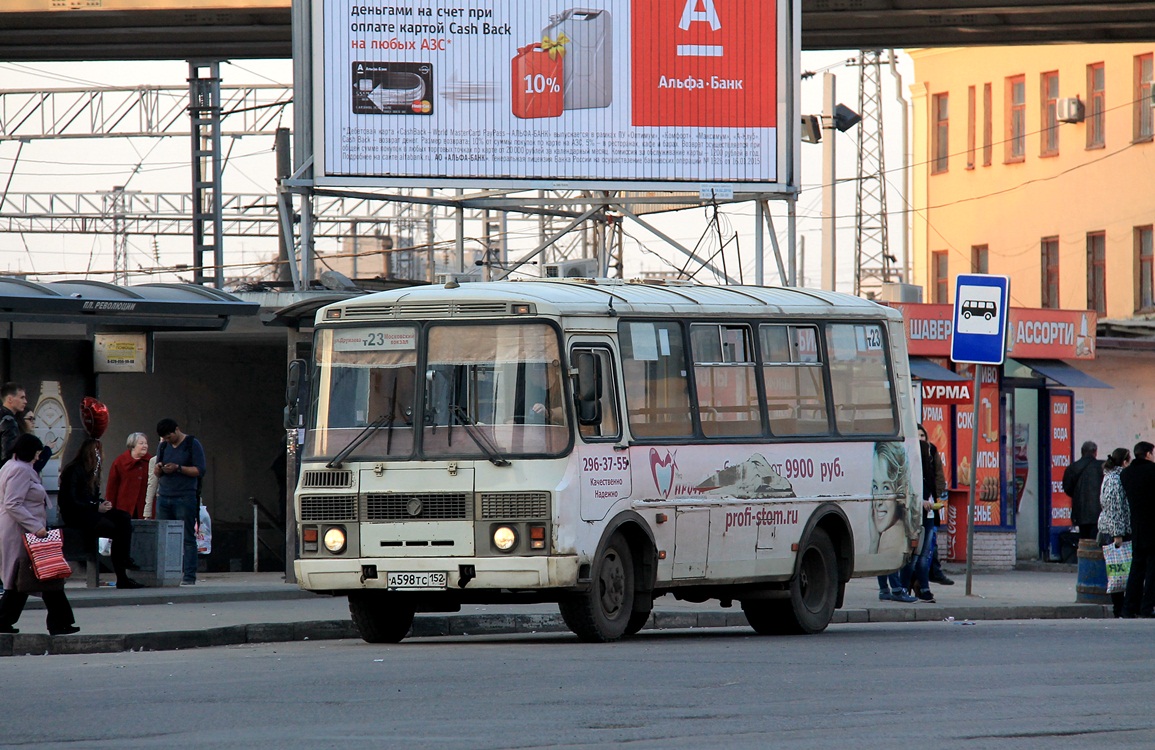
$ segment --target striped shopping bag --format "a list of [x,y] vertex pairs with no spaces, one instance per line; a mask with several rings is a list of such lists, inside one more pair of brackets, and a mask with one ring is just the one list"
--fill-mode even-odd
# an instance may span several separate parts
[[30,558],[34,574],[41,581],[65,579],[71,576],[72,570],[63,555],[62,535],[60,529],[52,529],[45,538],[40,538],[30,533],[24,533],[24,543]]

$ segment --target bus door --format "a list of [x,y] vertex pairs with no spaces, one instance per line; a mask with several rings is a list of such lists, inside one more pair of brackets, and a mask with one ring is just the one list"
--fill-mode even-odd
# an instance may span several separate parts
[[575,391],[575,417],[578,433],[574,456],[578,463],[581,515],[584,521],[602,520],[615,504],[630,497],[632,489],[629,453],[622,444],[622,432],[613,354],[607,339],[605,343],[581,342],[570,347],[570,360],[578,375],[573,380]]

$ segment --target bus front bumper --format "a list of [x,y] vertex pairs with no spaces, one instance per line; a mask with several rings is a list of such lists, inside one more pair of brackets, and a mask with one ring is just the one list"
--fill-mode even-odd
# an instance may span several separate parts
[[441,590],[516,589],[520,590],[570,588],[577,585],[581,559],[576,556],[508,557],[436,558],[418,558],[298,559],[293,563],[300,588],[311,591],[330,592],[365,590],[390,590],[389,573],[446,573],[445,587],[407,589],[397,588],[392,590],[412,590],[425,593]]

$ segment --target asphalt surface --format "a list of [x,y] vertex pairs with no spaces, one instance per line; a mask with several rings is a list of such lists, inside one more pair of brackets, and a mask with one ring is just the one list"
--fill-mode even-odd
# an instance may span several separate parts
[[[19,635],[0,634],[0,655],[110,653],[132,650],[167,650],[252,643],[358,638],[344,598],[318,596],[286,583],[280,573],[202,573],[195,586],[118,591],[110,586],[87,590],[82,580],[69,581],[66,589],[81,632],[66,636],[47,635],[42,601],[32,598],[18,624]],[[957,582],[952,586],[932,585],[937,603],[902,603],[878,600],[875,578],[855,579],[848,583],[844,607],[834,613],[834,623],[904,622],[954,619],[962,623],[983,620],[1111,618],[1110,605],[1076,602],[1076,566],[1041,564],[1010,571],[974,572],[971,596],[967,596],[962,571],[948,566],[947,571]],[[454,614],[417,614],[410,638],[567,631],[555,605],[469,606]],[[747,624],[739,606],[724,609],[715,601],[698,604],[681,602],[668,595],[657,600],[647,629],[733,627]]]

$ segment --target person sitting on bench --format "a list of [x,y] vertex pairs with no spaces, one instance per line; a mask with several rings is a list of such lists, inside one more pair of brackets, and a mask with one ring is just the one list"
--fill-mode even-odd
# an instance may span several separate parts
[[109,501],[100,499],[99,494],[102,453],[100,442],[92,437],[84,441],[75,457],[61,471],[58,501],[60,512],[66,526],[76,528],[95,538],[102,537],[112,539],[111,558],[117,580],[116,585],[117,589],[136,589],[144,586],[127,576],[127,568],[131,565],[130,552],[132,532],[131,516],[124,511],[114,508]]

